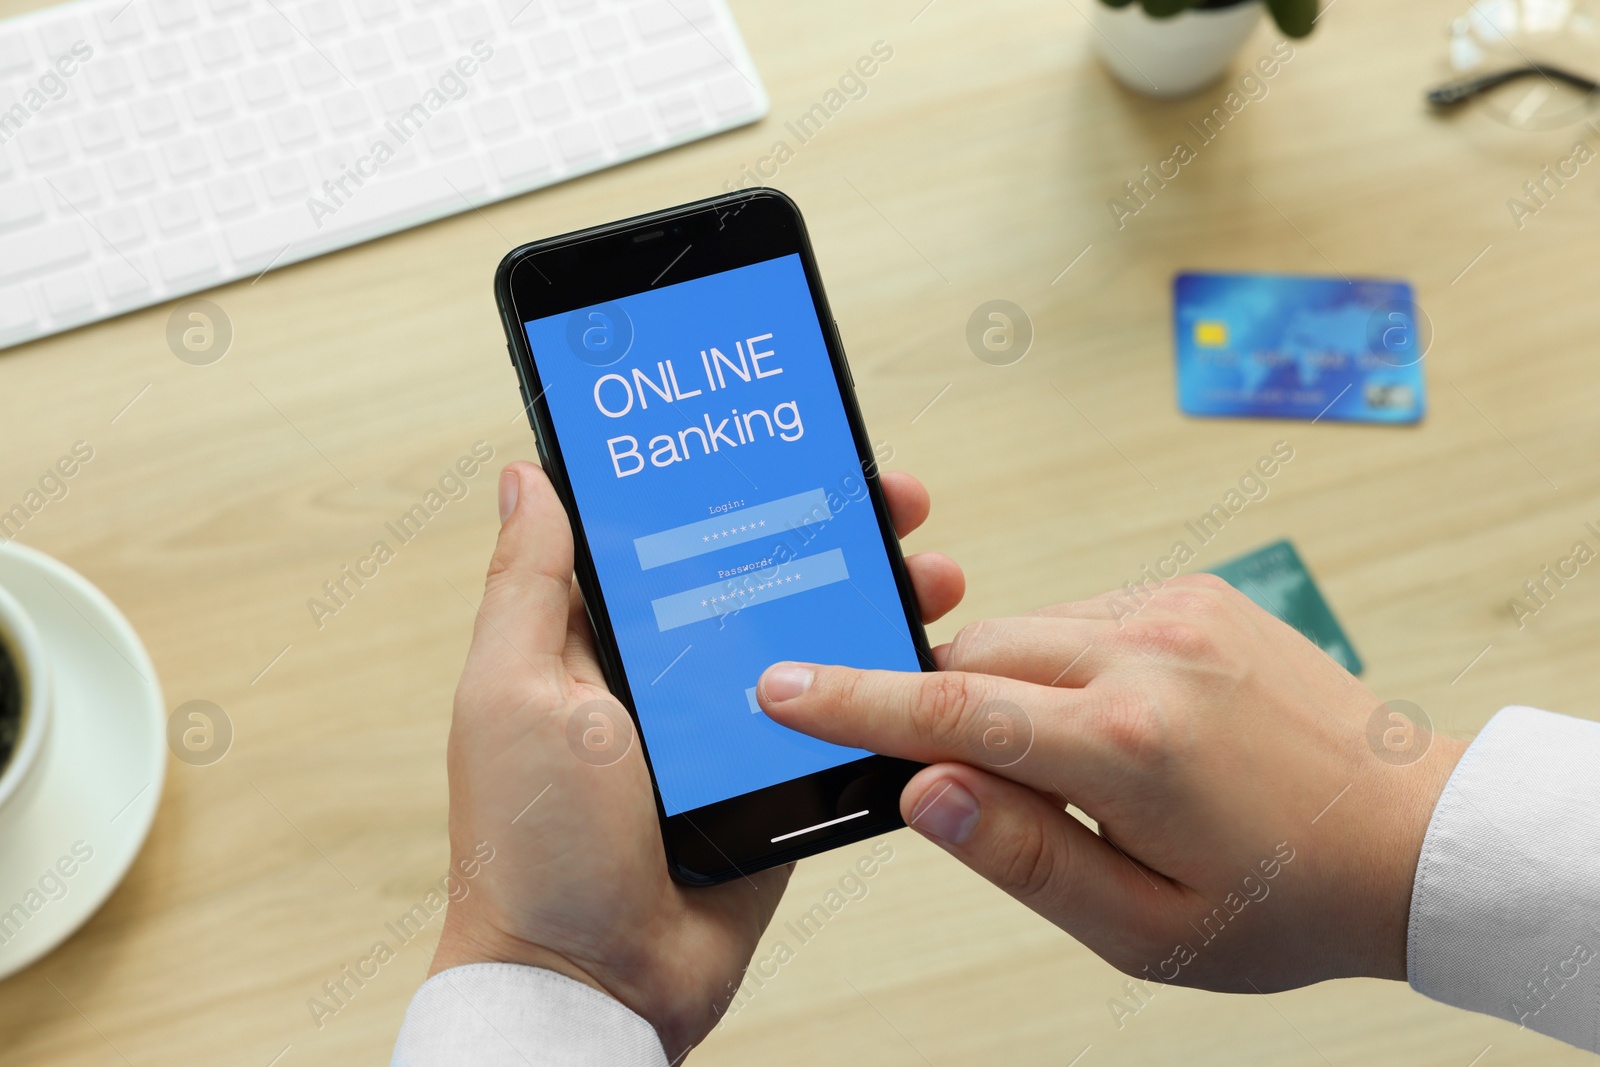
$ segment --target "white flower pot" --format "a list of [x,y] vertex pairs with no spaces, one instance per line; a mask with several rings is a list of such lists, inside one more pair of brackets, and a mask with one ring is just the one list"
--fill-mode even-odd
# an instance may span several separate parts
[[1093,40],[1097,55],[1118,81],[1133,91],[1161,98],[1187,96],[1213,83],[1221,77],[1262,16],[1262,7],[1258,0],[1251,0],[1224,8],[1189,10],[1170,18],[1156,19],[1148,16],[1137,0],[1125,7],[1115,9],[1096,1]]

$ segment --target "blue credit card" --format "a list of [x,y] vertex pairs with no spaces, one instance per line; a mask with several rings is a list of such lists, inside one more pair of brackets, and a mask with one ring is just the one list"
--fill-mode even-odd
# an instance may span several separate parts
[[1399,281],[1251,274],[1182,273],[1173,282],[1178,405],[1185,414],[1209,417],[1250,417],[1411,424],[1422,419],[1425,405],[1422,359],[1426,353],[1410,285]]

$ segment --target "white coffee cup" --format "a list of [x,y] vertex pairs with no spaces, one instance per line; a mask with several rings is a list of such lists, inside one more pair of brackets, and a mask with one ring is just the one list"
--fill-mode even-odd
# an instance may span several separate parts
[[16,670],[21,690],[21,719],[16,744],[7,763],[0,770],[0,834],[1,838],[28,807],[43,775],[42,770],[53,710],[53,687],[49,661],[37,629],[23,607],[11,593],[0,586],[0,641]]

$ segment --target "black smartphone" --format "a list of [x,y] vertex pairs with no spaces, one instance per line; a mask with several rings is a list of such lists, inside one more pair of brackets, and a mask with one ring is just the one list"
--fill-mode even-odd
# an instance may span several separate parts
[[877,464],[799,210],[787,196],[770,189],[751,189],[521,246],[505,257],[496,275],[496,295],[542,463],[568,512],[576,544],[576,572],[609,687],[630,713],[652,775],[668,866],[682,883],[713,884],[901,827],[898,793],[919,765],[819,741],[776,724],[760,712],[755,690],[762,671],[776,660],[796,660],[909,671],[934,669],[925,634],[879,483]]

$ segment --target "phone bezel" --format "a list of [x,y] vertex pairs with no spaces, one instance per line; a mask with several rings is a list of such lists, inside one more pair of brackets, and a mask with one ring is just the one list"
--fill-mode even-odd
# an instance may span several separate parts
[[[521,245],[503,258],[495,277],[495,293],[540,460],[568,514],[574,536],[576,573],[608,686],[630,714],[648,767],[669,870],[678,881],[708,886],[903,827],[898,800],[901,789],[921,764],[875,755],[675,815],[666,814],[588,543],[544,394],[523,323],[789,254],[799,255],[901,602],[910,636],[924,671],[935,670],[915,597],[880,484],[876,459],[854,392],[854,384],[799,209],[787,195],[764,186],[728,194]],[[870,814],[773,843],[769,837],[851,814],[865,803]],[[760,812],[785,811],[781,824],[762,820]]]

